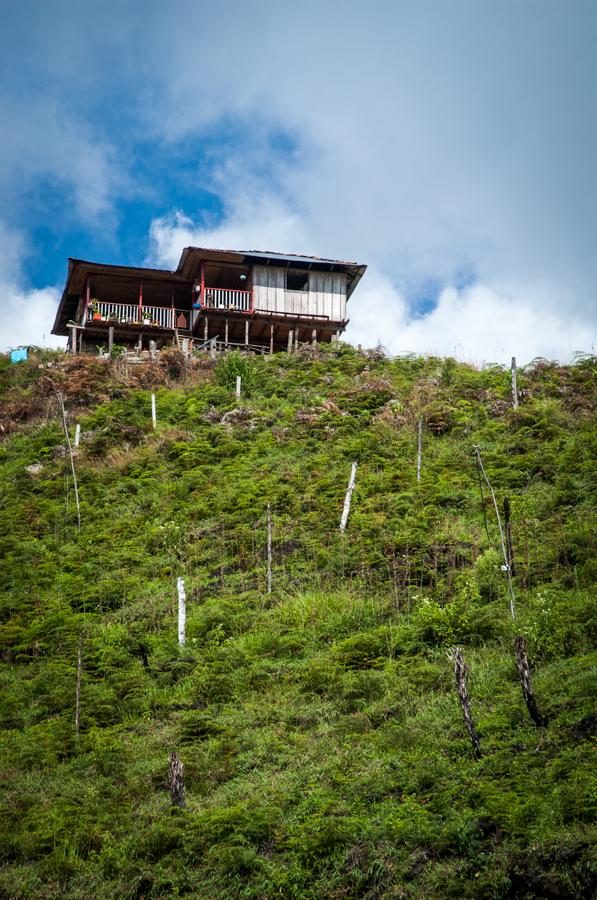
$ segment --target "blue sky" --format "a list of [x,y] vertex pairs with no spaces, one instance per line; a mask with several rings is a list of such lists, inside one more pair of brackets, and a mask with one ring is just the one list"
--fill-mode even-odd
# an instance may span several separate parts
[[0,349],[22,342],[47,343],[69,256],[119,263],[174,266],[184,244],[273,249],[355,259],[370,266],[350,305],[349,339],[365,344],[384,343],[390,351],[453,354],[476,362],[545,356],[567,359],[576,351],[594,351],[597,260],[595,253],[597,128],[594,113],[597,78],[597,4],[583,0],[363,2],[200,2],[85,2],[25,0],[4,6],[0,57]]

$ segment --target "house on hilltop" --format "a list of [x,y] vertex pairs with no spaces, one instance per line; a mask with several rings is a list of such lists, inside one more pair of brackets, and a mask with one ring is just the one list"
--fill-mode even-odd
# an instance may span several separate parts
[[255,251],[235,251],[188,247],[183,251],[176,271],[109,265],[69,258],[68,276],[53,327],[53,334],[69,336],[69,349],[76,352],[104,345],[111,349],[113,342],[132,348],[147,349],[151,340],[158,348],[185,339],[192,341],[196,348],[213,341],[219,349],[245,348],[260,352],[282,351],[298,342],[329,342],[338,338],[348,324],[346,304],[366,269],[365,265],[316,257]]

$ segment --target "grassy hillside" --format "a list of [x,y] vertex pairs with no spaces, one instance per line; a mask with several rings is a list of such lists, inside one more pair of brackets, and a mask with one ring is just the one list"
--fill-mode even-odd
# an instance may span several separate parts
[[[184,361],[175,351],[144,367],[43,353],[21,365],[0,364],[1,764],[2,779],[0,895],[8,897],[395,898],[584,898],[597,888],[594,842],[597,622],[594,598],[595,363],[588,358],[569,368],[539,363],[520,374],[521,408],[511,410],[509,373],[498,367],[477,370],[450,360],[364,356],[343,345],[265,358]],[[499,503],[510,498],[518,620],[511,622],[496,521],[486,487],[482,499],[473,448],[478,446]],[[483,753],[475,760],[464,726],[448,651],[458,644],[465,651],[472,711]],[[549,724],[539,729],[530,720],[517,679],[513,635],[526,635],[537,701]],[[84,434],[76,459],[83,525],[77,529],[72,481],[55,391],[62,391],[72,427],[79,420]],[[185,766],[186,808],[172,808],[167,783],[169,752],[177,750]],[[188,613],[186,647],[177,645],[176,580],[185,577]],[[338,527],[352,461],[360,464],[346,535]],[[273,518],[273,592],[266,593],[267,503]],[[74,729],[78,646],[82,655],[79,740]],[[416,481],[417,422],[424,418],[422,477]],[[238,405],[232,387],[237,368],[247,391]],[[157,395],[158,428],[150,428],[150,389]]]

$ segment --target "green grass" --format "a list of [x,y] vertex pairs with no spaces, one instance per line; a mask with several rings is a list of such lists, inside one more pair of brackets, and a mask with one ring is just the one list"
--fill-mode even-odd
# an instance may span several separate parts
[[[5,441],[0,446],[0,621],[1,897],[211,897],[585,898],[597,887],[594,855],[596,690],[594,359],[581,359],[572,367],[539,364],[520,373],[521,408],[510,410],[508,372],[496,366],[480,370],[448,360],[368,357],[343,346],[252,360],[228,356],[213,373],[202,358],[186,368],[176,355],[132,374],[118,360],[102,363],[46,355],[12,367],[0,363],[0,397]],[[478,445],[499,501],[511,498],[518,620],[511,622],[494,515],[485,491],[486,533],[473,450]],[[71,479],[53,392],[59,386],[84,435],[77,460],[82,526],[77,530]],[[472,710],[484,751],[476,761],[463,725],[448,652],[456,644],[465,650]],[[527,715],[517,676],[511,640],[516,632],[526,635],[538,703],[550,724],[538,730]],[[167,789],[168,754],[175,748],[185,764],[186,809],[172,810]],[[185,649],[176,640],[176,577],[185,576],[188,616]],[[352,460],[360,464],[345,538],[338,527]],[[81,736],[76,740],[74,721],[77,646],[82,635]],[[266,593],[267,503],[273,513],[273,594]],[[422,479],[416,482],[416,428],[420,414],[425,422]],[[237,407],[233,386],[238,372],[251,391]],[[150,389],[157,394],[158,429],[151,431]]]

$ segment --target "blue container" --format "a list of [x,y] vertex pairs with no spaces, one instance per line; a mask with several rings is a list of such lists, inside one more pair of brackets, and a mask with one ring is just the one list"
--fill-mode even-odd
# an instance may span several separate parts
[[28,356],[28,348],[23,347],[12,350],[10,354],[10,359],[12,364],[27,360]]

